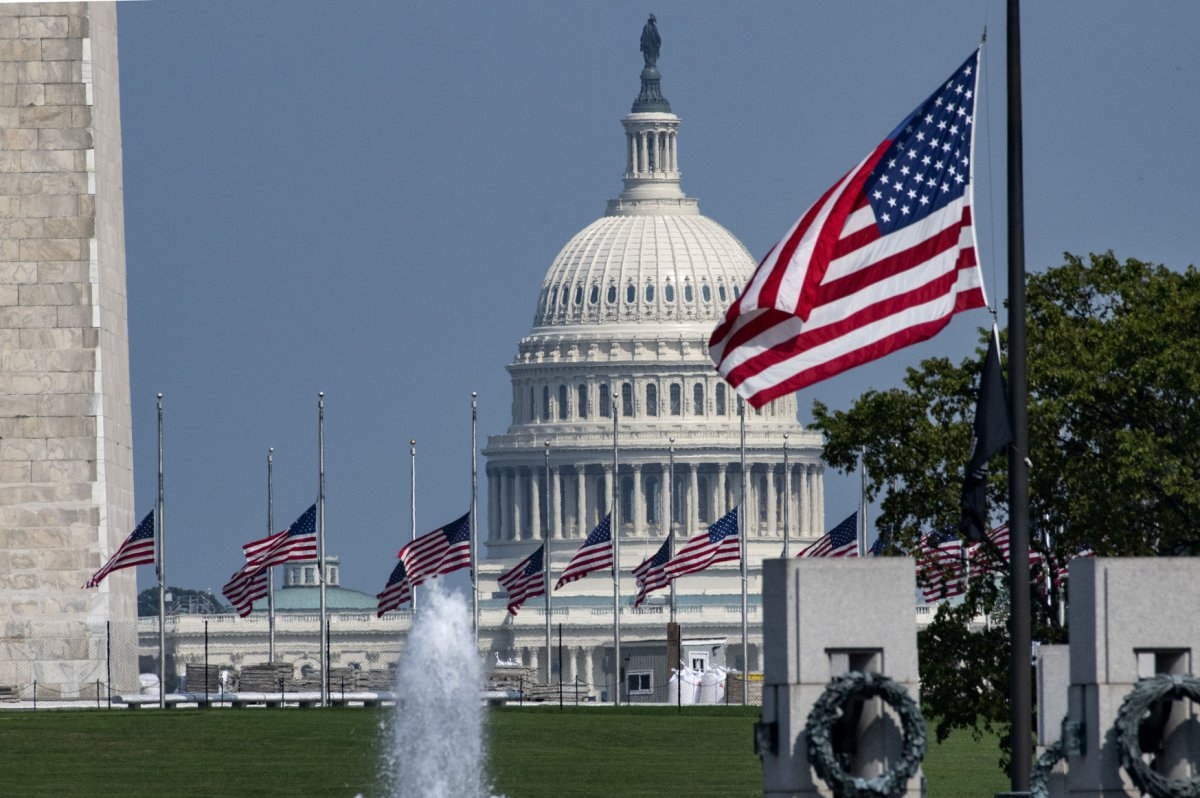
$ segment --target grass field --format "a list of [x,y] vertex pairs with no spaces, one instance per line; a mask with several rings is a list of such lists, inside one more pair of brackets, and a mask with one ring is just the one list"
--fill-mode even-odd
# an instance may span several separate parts
[[[0,712],[0,782],[3,794],[17,796],[231,796],[292,795],[329,796],[380,795],[379,766],[381,747],[386,743],[392,710],[334,709],[305,711],[260,709],[256,710],[88,711]],[[487,715],[492,781],[497,792],[515,798],[562,796],[761,796],[761,772],[752,748],[752,731],[758,708],[693,707],[680,714],[673,708],[576,708],[539,707],[494,709]],[[930,798],[989,796],[1006,788],[1006,778],[995,768],[998,756],[995,738],[976,742],[964,733],[930,749],[925,762]]]

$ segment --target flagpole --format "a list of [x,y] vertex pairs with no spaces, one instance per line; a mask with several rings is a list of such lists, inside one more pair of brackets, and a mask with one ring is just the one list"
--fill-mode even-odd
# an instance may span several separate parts
[[163,459],[163,393],[157,393],[157,421],[158,489],[156,507],[157,539],[157,559],[156,568],[158,579],[159,638],[159,707],[165,709],[165,593],[166,589],[165,566],[164,482]]
[[616,386],[613,387],[611,405],[613,423],[613,466],[611,519],[613,544],[614,647],[614,706],[620,707],[621,671],[620,622],[620,588],[619,584],[620,562],[619,533],[620,526],[619,515],[618,428],[618,403]]
[[325,479],[324,456],[324,392],[318,392],[318,441],[319,463],[318,528],[319,537],[318,570],[319,580],[320,614],[321,698],[320,703],[322,707],[328,706],[329,666],[328,637],[327,630],[326,562],[325,541]]
[[[268,662],[275,662],[275,612],[273,596],[273,575],[272,568],[266,568],[268,580]],[[273,534],[273,446],[268,449],[267,466],[267,538]]]
[[1027,410],[1025,261],[1024,240],[1022,108],[1019,0],[1007,0],[1007,162],[1008,205],[1009,395],[1013,440],[1009,453],[1011,688],[1011,719],[1012,753],[1010,778],[1012,792],[1029,792],[1032,761],[1032,683],[1030,662],[1031,636],[1028,506],[1028,425]]
[[547,440],[544,444],[544,490],[542,502],[542,508],[544,512],[545,522],[542,527],[543,533],[543,551],[545,590],[545,633],[546,655],[546,684],[550,684],[552,680],[552,673],[551,656],[552,652],[551,595],[551,559],[550,555],[551,525],[549,494],[550,488],[550,444]]
[[477,470],[477,392],[471,392],[471,506],[470,510],[471,558],[472,605],[473,613],[473,629],[478,645],[479,614],[478,565],[477,498],[478,487]]
[[741,577],[741,623],[742,645],[742,704],[747,705],[748,679],[748,578],[747,559],[748,515],[746,511],[747,503],[746,430],[746,410],[744,401],[739,395],[738,400],[740,419],[741,499],[738,519],[739,529],[739,553]]
[[865,462],[865,446],[860,451],[860,522],[858,533],[858,541],[857,550],[858,555],[861,559],[866,556],[866,543],[868,523],[867,486],[867,474]]
[[[410,540],[415,540],[416,536],[415,481],[416,457],[416,440],[410,438]],[[417,610],[417,590],[415,585],[410,588],[410,599],[412,611],[414,617]]]
[[783,512],[783,556],[785,560],[789,559],[790,553],[789,546],[791,489],[788,442],[789,434],[784,431],[783,436],[784,493]]
[[[674,481],[673,477],[674,455],[674,447],[675,437],[669,436],[669,456],[666,523],[667,528],[668,561],[674,556],[673,537],[674,532],[673,523],[673,491]],[[677,597],[675,580],[670,580],[670,624],[676,624],[676,605]],[[675,667],[678,663],[669,663],[669,667]]]

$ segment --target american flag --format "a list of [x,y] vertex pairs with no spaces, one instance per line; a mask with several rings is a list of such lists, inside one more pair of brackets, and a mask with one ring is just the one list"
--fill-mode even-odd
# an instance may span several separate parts
[[645,600],[649,593],[666,587],[671,583],[671,577],[667,575],[665,567],[670,559],[670,542],[668,538],[654,555],[644,561],[632,571],[638,588],[638,593],[634,602],[634,608],[639,607]]
[[595,571],[613,567],[613,542],[611,532],[611,514],[608,514],[588,536],[567,565],[555,586],[556,590]]
[[125,539],[117,550],[90,578],[83,587],[84,589],[97,587],[104,578],[113,571],[144,564],[153,564],[155,560],[155,534],[154,511],[152,510]]
[[[994,545],[993,549],[982,543],[970,546],[968,551],[970,559],[978,566],[981,571],[998,570],[1007,570],[1010,559],[1010,542],[1009,525],[1005,523],[991,530],[987,535],[987,540]],[[1039,565],[1042,561],[1042,554],[1031,547],[1028,552],[1028,562],[1031,567]],[[994,558],[997,553],[999,557],[999,564]]]
[[962,542],[954,532],[923,536],[919,542],[919,551],[917,557],[916,566],[924,600],[928,603],[961,595],[966,590],[966,577],[962,554]]
[[405,565],[410,586],[421,585],[431,577],[452,572],[465,567],[471,566],[470,514],[468,513],[443,527],[414,539],[400,550],[398,557]]
[[381,617],[388,611],[397,609],[401,605],[411,599],[411,584],[408,580],[404,562],[400,561],[395,567],[391,573],[383,591],[377,594],[378,602],[377,617]]
[[958,312],[987,305],[973,236],[970,188],[973,120],[979,51],[975,52],[943,85],[896,128],[871,154],[826,192],[768,253],[710,338],[710,354],[720,372],[752,406],[760,407],[773,399],[933,336]]
[[858,516],[856,511],[812,544],[805,548],[797,557],[857,557],[858,525]]
[[736,507],[705,530],[689,539],[664,567],[667,575],[671,579],[701,571],[716,563],[740,560],[738,511]]
[[317,556],[316,515],[315,502],[287,529],[263,539],[254,541],[243,546],[243,551],[247,565],[268,567],[290,561],[306,561],[315,560]]
[[317,558],[316,521],[316,505],[314,504],[287,529],[280,533],[243,545],[243,552],[247,561],[231,578],[222,589],[222,593],[232,604],[240,616],[245,617],[251,613],[253,601],[266,595],[266,568],[289,561],[311,561]]
[[545,546],[543,545],[509,571],[499,577],[498,582],[508,593],[508,611],[515,616],[524,600],[545,594],[546,582],[544,571],[544,558]]

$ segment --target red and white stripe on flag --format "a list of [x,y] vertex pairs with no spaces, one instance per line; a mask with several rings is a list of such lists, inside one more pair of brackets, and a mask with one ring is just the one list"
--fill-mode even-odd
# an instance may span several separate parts
[[944,84],[895,129],[875,150],[824,194],[768,253],[709,340],[710,356],[725,379],[754,407],[936,335],[958,311],[987,306],[972,227],[970,179],[974,102],[978,71],[978,51]]

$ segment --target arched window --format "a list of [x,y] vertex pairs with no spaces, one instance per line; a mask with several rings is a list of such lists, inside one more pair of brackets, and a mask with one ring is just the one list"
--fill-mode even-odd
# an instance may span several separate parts
[[593,284],[591,288],[589,298],[589,302],[591,305],[595,305],[599,303],[600,290],[598,285]]
[[740,289],[737,285],[733,286],[733,294],[735,299],[741,298],[740,297]]
[[682,408],[681,386],[677,383],[670,384],[669,392],[670,414],[674,416],[681,416]]
[[622,384],[622,414],[627,417],[632,417],[634,408],[633,397],[633,389],[631,383],[626,382]]
[[711,302],[711,287],[706,283],[702,285],[701,293],[704,302],[707,303]]
[[607,418],[610,414],[610,387],[606,384],[602,384],[599,389],[599,416]]
[[722,416],[726,415],[726,390],[724,382],[718,382],[715,389],[715,413]]
[[582,419],[586,419],[588,414],[588,405],[587,386],[583,384],[579,384],[577,392],[577,407],[578,417]]
[[647,303],[653,302],[654,298],[654,285],[651,283],[647,283],[645,287],[644,296]]
[[695,383],[693,390],[693,414],[699,416],[704,415],[705,393],[703,383]]
[[542,420],[548,421],[552,419],[550,404],[550,391],[548,386],[543,386],[542,407]]
[[583,299],[583,290],[582,286],[578,286],[575,290],[574,304],[578,306],[582,305]]
[[606,300],[608,304],[616,304],[617,300],[617,287],[614,285],[610,285],[607,292]]
[[684,302],[691,304],[694,300],[694,290],[692,284],[689,282],[685,283],[684,290]]
[[669,281],[664,288],[664,298],[667,303],[673,303],[675,299],[675,290],[673,285]]
[[626,304],[634,304],[636,297],[636,289],[633,283],[628,283],[626,291]]
[[561,304],[565,306],[568,304],[569,299],[570,289],[568,285],[562,286],[561,299]]
[[558,393],[558,416],[559,420],[566,420],[568,417],[568,387],[564,384],[559,386]]
[[725,302],[727,299],[726,287],[722,284],[718,286],[718,297],[721,302]]
[[653,382],[646,385],[646,410],[648,416],[658,416],[657,386]]

